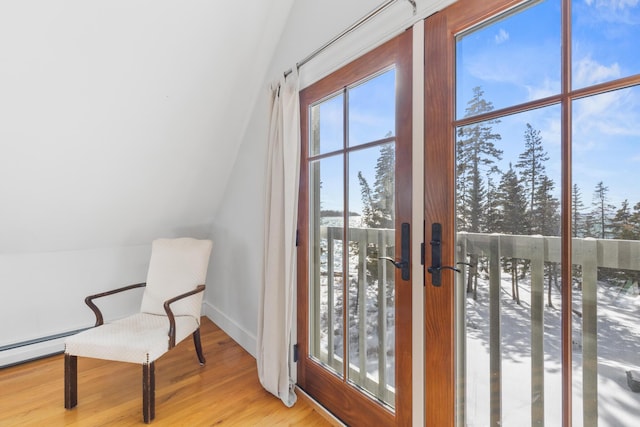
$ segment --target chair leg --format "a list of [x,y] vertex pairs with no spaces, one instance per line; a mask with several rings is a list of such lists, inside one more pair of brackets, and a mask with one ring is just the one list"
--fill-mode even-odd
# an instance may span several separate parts
[[200,329],[198,328],[193,334],[193,339],[200,365],[204,365],[206,362],[205,358],[203,354],[200,337]]
[[155,362],[151,362],[142,365],[143,369],[143,418],[145,423],[150,423],[155,417]]
[[65,353],[64,376],[64,393],[65,409],[73,409],[77,404],[77,356],[71,355]]

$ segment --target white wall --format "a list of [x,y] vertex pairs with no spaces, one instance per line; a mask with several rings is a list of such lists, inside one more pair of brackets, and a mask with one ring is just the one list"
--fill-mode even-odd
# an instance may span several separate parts
[[[292,0],[225,2],[202,0],[5,0],[0,3],[0,305],[0,346],[87,326],[94,322],[82,299],[88,294],[145,279],[151,239],[178,236],[211,237],[215,213],[222,198],[250,112],[255,101]],[[120,312],[135,309],[135,304],[122,306]],[[218,254],[224,248],[216,243]]]
[[[262,267],[264,199],[263,191],[268,123],[268,86],[286,70],[382,3],[382,0],[355,0],[347,2],[336,0],[296,0],[263,85],[259,101],[251,113],[251,117],[221,205],[215,217],[213,232],[215,241],[226,249],[213,260],[210,270],[210,277],[215,286],[207,301],[207,312],[210,317],[255,356],[258,304]],[[414,16],[409,3],[403,0],[397,2],[381,15],[328,49],[301,69],[301,83],[303,88],[409,27],[414,23],[453,2],[449,0],[440,1],[418,0],[418,12]],[[414,306],[414,411],[413,415],[414,425],[423,425],[423,383],[420,379],[423,371],[423,357],[422,284],[416,278],[414,297],[417,302]],[[414,119],[416,144],[422,145],[422,122]],[[422,215],[422,197],[416,197],[414,221],[420,222]],[[416,179],[421,183],[421,160],[413,166],[418,171]],[[420,277],[420,263],[415,263],[414,278]]]
[[[268,88],[270,83],[279,79],[282,73],[382,3],[382,0],[355,0],[347,2],[339,0],[296,0],[294,4],[264,82],[259,101],[251,112],[251,119],[242,140],[239,153],[221,204],[215,216],[213,233],[216,243],[225,249],[215,257],[210,270],[210,277],[215,287],[208,296],[209,314],[251,353],[255,355],[255,337],[257,329],[258,301],[262,268],[263,222],[264,200],[263,192],[268,124]],[[301,69],[302,86],[307,85],[409,27],[421,17],[427,16],[452,1],[418,1],[418,13],[414,16],[408,2],[403,0],[397,2],[381,15],[326,51]]]

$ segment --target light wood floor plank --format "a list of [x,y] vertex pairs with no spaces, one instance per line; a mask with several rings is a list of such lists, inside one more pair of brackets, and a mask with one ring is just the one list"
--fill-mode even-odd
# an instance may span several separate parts
[[[156,362],[156,416],[151,426],[210,426],[222,424],[228,426],[328,426],[336,425],[321,414],[305,399],[299,399],[293,408],[286,408],[281,401],[264,390],[259,383],[255,359],[208,319],[203,317],[201,332],[204,353],[207,360],[205,367],[199,365],[192,341],[188,338]],[[142,399],[142,368],[137,365],[78,357],[78,406],[70,411],[63,408],[63,355],[57,355],[40,360],[0,370],[0,426],[126,426],[143,425],[141,409]]]

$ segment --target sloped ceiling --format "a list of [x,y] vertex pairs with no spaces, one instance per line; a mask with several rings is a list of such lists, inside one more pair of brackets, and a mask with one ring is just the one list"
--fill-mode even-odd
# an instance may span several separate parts
[[293,0],[214,1],[210,0],[118,0],[100,1],[68,0],[12,0],[0,2],[0,253],[51,251],[143,244],[158,236],[208,233],[225,188],[248,118],[263,84],[264,77]]

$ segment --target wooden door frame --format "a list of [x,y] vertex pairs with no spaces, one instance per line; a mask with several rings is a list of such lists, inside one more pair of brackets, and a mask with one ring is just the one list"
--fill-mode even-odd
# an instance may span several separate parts
[[[396,140],[406,140],[406,149],[396,151],[396,171],[401,166],[404,174],[396,175],[396,224],[411,223],[412,215],[412,178],[411,174],[412,116],[412,29],[408,30],[300,92],[301,144],[300,190],[298,215],[299,243],[297,254],[298,265],[297,274],[298,312],[297,316],[298,368],[298,385],[309,394],[321,402],[330,402],[331,410],[340,419],[350,424],[373,425],[397,425],[410,426],[412,422],[412,342],[411,285],[401,280],[399,270],[396,271],[396,305],[405,304],[408,310],[395,310],[395,328],[404,332],[396,335],[396,397],[395,412],[385,409],[375,400],[361,393],[349,393],[341,397],[333,390],[345,386],[345,379],[329,373],[318,363],[309,357],[307,332],[309,328],[309,305],[308,284],[309,250],[308,234],[309,226],[308,170],[309,122],[308,105],[396,63],[397,90],[396,95]],[[400,233],[396,233],[396,247],[400,247]]]
[[[523,0],[460,0],[425,20],[425,118],[424,199],[425,237],[425,266],[431,266],[431,253],[429,243],[431,239],[431,223],[442,223],[442,265],[453,265],[455,261],[455,132],[454,128],[455,114],[455,35],[464,30],[520,4]],[[455,272],[442,269],[442,286],[432,286],[431,275],[425,274],[424,312],[425,338],[425,419],[427,425],[454,427],[456,420],[455,330],[454,304],[455,300]]]

